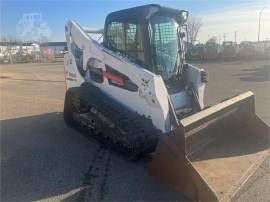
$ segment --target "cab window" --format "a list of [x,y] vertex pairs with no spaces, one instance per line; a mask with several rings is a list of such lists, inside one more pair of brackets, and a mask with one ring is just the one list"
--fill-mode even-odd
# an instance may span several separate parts
[[140,26],[138,24],[123,22],[111,22],[108,26],[106,36],[106,40],[104,44],[106,47],[115,52],[119,52],[122,56],[129,58],[132,61],[136,63],[140,64],[144,62],[144,56],[142,43]]

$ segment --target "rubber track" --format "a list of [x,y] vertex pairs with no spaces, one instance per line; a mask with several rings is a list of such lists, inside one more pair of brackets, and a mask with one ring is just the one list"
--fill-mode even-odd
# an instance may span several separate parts
[[[154,151],[157,144],[160,131],[155,129],[150,119],[145,118],[145,117],[138,114],[129,110],[102,92],[96,87],[90,84],[85,84],[83,86],[71,89],[73,97],[75,95],[80,98],[81,102],[85,103],[91,108],[97,111],[109,120],[115,124],[114,128],[99,127],[99,130],[105,129],[101,131],[96,135],[95,131],[89,134],[93,135],[105,144],[109,144],[130,156],[134,156],[144,155],[150,153]],[[105,125],[103,120],[99,120],[101,124]]]

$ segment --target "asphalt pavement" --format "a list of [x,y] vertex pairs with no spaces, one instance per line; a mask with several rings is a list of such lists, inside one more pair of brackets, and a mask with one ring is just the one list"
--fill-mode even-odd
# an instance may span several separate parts
[[[183,196],[172,189],[160,183],[155,178],[148,176],[147,165],[148,159],[143,159],[136,162],[132,162],[115,152],[103,147],[93,139],[83,135],[65,125],[62,114],[65,89],[63,64],[16,64],[12,65],[0,65],[1,129],[1,201],[63,200],[67,201],[82,200],[98,200],[123,201],[132,200],[149,201],[186,200]],[[269,125],[269,87],[269,61],[228,61],[224,62],[197,63],[195,64],[206,69],[210,72],[210,80],[206,92],[206,105],[212,105],[234,95],[251,89],[256,95],[256,109],[258,116]],[[269,181],[270,177],[269,157],[237,194],[234,200],[239,201],[268,201],[270,197]]]

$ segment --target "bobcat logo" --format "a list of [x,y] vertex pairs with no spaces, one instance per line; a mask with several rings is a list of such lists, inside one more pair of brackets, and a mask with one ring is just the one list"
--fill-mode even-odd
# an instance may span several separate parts
[[71,44],[71,51],[75,58],[76,65],[78,70],[79,70],[79,72],[83,78],[86,76],[87,68],[86,70],[83,66],[83,50],[77,46],[73,41]]

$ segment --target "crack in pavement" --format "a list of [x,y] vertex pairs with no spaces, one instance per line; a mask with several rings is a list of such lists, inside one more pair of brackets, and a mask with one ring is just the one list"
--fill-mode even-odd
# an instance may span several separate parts
[[77,199],[79,201],[99,201],[104,199],[105,187],[108,175],[108,174],[111,158],[110,152],[106,149],[104,147],[100,146],[98,149],[91,162],[88,170],[85,175],[82,186],[87,186],[87,188],[80,193]]

